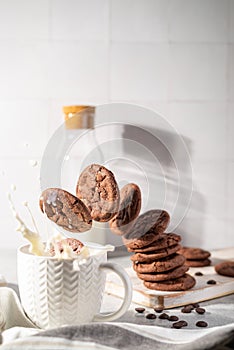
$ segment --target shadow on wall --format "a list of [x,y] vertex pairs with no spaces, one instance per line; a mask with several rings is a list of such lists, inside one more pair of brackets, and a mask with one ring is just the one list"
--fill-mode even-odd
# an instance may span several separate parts
[[[124,148],[124,153],[131,158],[137,156],[139,162],[143,166],[148,178],[149,186],[149,191],[148,198],[145,198],[146,191],[142,191],[144,207],[142,208],[144,211],[150,208],[165,208],[171,215],[171,224],[168,232],[172,230],[182,236],[184,245],[202,246],[203,242],[204,222],[206,211],[206,204],[204,196],[196,190],[196,184],[193,182],[193,191],[191,195],[191,187],[186,186],[190,184],[185,179],[192,176],[191,171],[191,163],[184,161],[178,141],[178,135],[164,130],[158,130],[151,128],[152,134],[148,131],[143,130],[139,131],[137,127],[135,128],[131,126],[125,125],[123,133],[123,140],[133,140],[143,146],[152,154],[155,161],[159,166],[155,167],[156,171],[152,171],[153,169],[152,163],[148,163],[144,152],[138,151],[136,156],[135,149]],[[190,156],[192,159],[192,147],[191,140],[183,136],[182,137],[187,147]],[[176,160],[171,154],[170,149],[173,149],[176,156]],[[160,139],[155,137],[154,135],[160,135]],[[189,196],[192,200],[188,203]],[[161,186],[166,190],[163,192]],[[180,179],[185,180],[180,182]]]

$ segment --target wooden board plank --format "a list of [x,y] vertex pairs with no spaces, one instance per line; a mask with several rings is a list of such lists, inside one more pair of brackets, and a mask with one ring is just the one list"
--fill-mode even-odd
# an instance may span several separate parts
[[[154,291],[148,289],[143,285],[142,281],[138,279],[134,271],[131,267],[126,268],[126,271],[129,275],[132,281],[133,287],[133,302],[144,306],[151,307],[159,306],[165,308],[171,308],[180,306],[195,302],[199,302],[216,298],[226,295],[234,293],[234,278],[227,277],[219,275],[215,272],[214,267],[215,264],[221,261],[230,259],[234,260],[234,248],[230,248],[226,249],[213,251],[211,256],[212,266],[200,268],[190,268],[189,273],[194,276],[197,271],[203,272],[203,276],[196,277],[196,286],[190,290],[186,291],[176,292]],[[121,298],[123,298],[124,290],[119,280],[115,274],[109,274],[107,278],[107,287],[106,292]],[[214,285],[208,285],[207,282],[210,279],[214,279],[217,283]]]

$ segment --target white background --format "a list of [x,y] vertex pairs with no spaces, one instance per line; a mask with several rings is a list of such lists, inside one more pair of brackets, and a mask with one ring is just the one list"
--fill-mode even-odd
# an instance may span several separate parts
[[[59,0],[0,0],[0,200],[0,244],[3,249],[15,249],[25,241],[15,231],[16,223],[12,217],[6,198],[6,193],[12,184],[16,184],[17,190],[14,195],[17,206],[23,217],[29,219],[21,203],[26,199],[36,211],[39,194],[39,166],[34,168],[30,165],[29,160],[40,160],[49,137],[63,120],[62,106],[72,104],[101,104],[109,102],[130,102],[154,109],[162,114],[188,142],[194,173],[194,193],[191,208],[184,222],[177,232],[183,234],[186,244],[199,245],[210,249],[234,245],[234,100],[234,0]],[[37,213],[38,221],[45,220]]]

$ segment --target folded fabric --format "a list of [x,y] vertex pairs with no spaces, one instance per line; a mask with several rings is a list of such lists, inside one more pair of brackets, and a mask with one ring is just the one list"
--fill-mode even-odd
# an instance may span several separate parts
[[[124,315],[118,322],[108,323],[94,323],[76,326],[68,326],[44,331],[37,329],[33,323],[28,319],[23,310],[17,295],[12,289],[4,287],[0,288],[0,327],[2,331],[2,336],[3,344],[0,348],[2,350],[12,349],[13,350],[36,348],[38,350],[49,349],[104,349],[143,350],[154,349],[167,350],[171,349],[178,350],[214,349],[215,345],[230,339],[234,336],[234,304],[229,302],[233,300],[233,296],[227,297],[223,303],[206,305],[206,314],[201,316],[195,313],[187,315],[183,313],[183,319],[188,320],[188,327],[181,329],[172,329],[170,321],[164,320],[148,320],[142,315],[136,315],[132,309]],[[200,329],[195,327],[195,322],[201,318],[209,323],[209,328]],[[180,308],[167,311],[182,318]]]
[[[110,349],[114,350],[118,349],[129,350],[150,350],[154,349],[167,350],[171,350],[173,345],[173,350],[187,350],[188,348],[193,350],[210,349],[214,349],[216,344],[220,344],[221,339],[225,341],[230,338],[230,333],[234,331],[234,324],[220,327],[215,327],[198,331],[190,330],[182,331],[186,336],[184,340],[181,340],[181,330],[171,329],[162,337],[162,327],[142,326],[131,324],[117,324],[102,323],[98,324],[93,324],[78,326],[71,326],[43,332],[40,335],[21,339],[6,344],[1,347],[1,350],[17,350],[21,349],[28,350],[35,348],[38,350],[69,349]],[[167,337],[170,332],[170,339]]]

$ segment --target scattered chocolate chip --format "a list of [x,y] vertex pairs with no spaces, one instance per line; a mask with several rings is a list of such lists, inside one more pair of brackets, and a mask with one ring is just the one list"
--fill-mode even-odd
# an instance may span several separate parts
[[165,313],[162,313],[159,317],[159,319],[169,319],[169,315]]
[[201,272],[197,272],[196,271],[195,276],[203,276],[203,273]]
[[140,308],[135,308],[135,311],[138,313],[143,313],[145,310],[145,308],[144,308],[138,307]]
[[216,281],[214,280],[209,280],[208,279],[207,284],[211,284],[212,285],[216,284]]
[[181,312],[184,313],[191,313],[191,312],[194,308],[194,306],[192,305],[187,305],[181,309]]
[[176,316],[173,315],[169,317],[168,320],[171,321],[177,321],[180,319]]
[[203,321],[198,321],[196,324],[197,327],[207,327],[208,326],[207,322]]
[[154,314],[150,313],[146,315],[146,318],[149,319],[156,319],[157,316]]
[[194,303],[192,304],[194,308],[198,308],[200,306],[199,303]]
[[203,308],[199,307],[194,310],[199,314],[204,314],[206,310]]
[[154,308],[154,311],[157,313],[162,313],[163,312],[163,308],[156,308],[158,307]]
[[172,324],[172,328],[180,329],[181,328],[187,326],[188,324],[186,321],[182,320],[179,321]]

